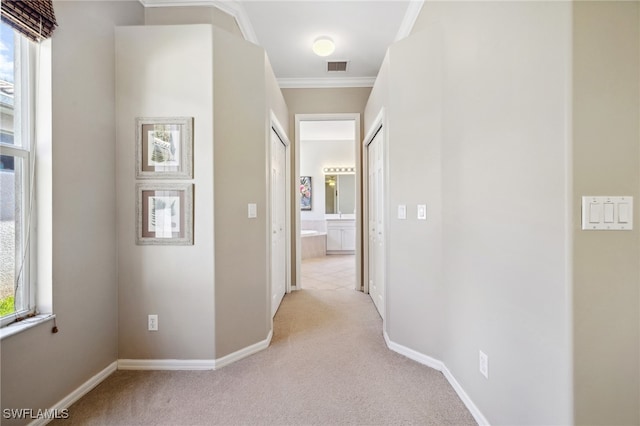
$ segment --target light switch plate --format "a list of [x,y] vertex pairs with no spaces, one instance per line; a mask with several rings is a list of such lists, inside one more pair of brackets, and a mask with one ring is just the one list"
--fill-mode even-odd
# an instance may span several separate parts
[[249,203],[248,206],[248,218],[256,218],[257,216],[257,205],[254,203]]
[[406,218],[406,205],[400,204],[402,205],[398,205],[398,219],[403,220],[407,219]]
[[417,219],[420,220],[426,220],[427,218],[427,208],[425,204],[423,204],[417,206]]
[[582,196],[582,230],[633,230],[633,197],[629,196]]

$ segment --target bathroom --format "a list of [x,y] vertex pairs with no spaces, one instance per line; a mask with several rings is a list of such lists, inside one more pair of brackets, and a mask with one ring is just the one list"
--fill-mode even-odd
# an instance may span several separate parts
[[351,120],[333,120],[329,121],[300,121],[300,181],[301,203],[300,207],[301,255],[303,262],[308,259],[319,258],[329,255],[354,255],[356,246],[356,215],[355,121]]

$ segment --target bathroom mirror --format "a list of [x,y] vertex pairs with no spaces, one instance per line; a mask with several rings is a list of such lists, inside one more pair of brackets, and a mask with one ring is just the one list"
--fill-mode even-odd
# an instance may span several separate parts
[[325,174],[325,214],[355,214],[355,173],[347,173],[345,174]]

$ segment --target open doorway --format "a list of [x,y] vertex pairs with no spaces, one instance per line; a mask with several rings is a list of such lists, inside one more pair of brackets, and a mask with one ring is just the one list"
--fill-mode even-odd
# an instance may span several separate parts
[[347,286],[362,291],[362,244],[361,173],[360,114],[296,114],[295,176],[297,186],[295,207],[296,289],[305,288],[305,279],[302,273],[305,269],[308,287],[322,286],[322,276],[327,273],[338,278],[331,285]]

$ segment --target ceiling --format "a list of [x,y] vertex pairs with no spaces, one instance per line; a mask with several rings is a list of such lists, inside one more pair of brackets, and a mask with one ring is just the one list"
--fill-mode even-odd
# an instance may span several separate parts
[[[408,35],[422,6],[423,0],[287,0],[283,1],[261,0],[140,0],[146,5],[212,5],[235,17],[245,38],[265,48],[275,74],[281,87],[371,87],[374,82],[388,46],[394,42]],[[323,34],[335,40],[336,48],[334,53],[324,58],[315,55],[311,49],[313,41]],[[327,72],[327,60],[334,61],[348,61],[347,72]]]
[[[371,85],[377,74],[384,57],[387,48],[396,38],[407,13],[409,1],[400,0],[392,1],[313,1],[309,0],[287,1],[262,1],[241,1],[254,30],[258,43],[265,48],[275,73],[282,86],[341,84],[364,85]],[[314,40],[323,34],[332,38],[336,46],[334,53],[327,57],[319,57],[312,52],[311,47]],[[334,61],[348,61],[347,72],[327,72],[327,60]]]

